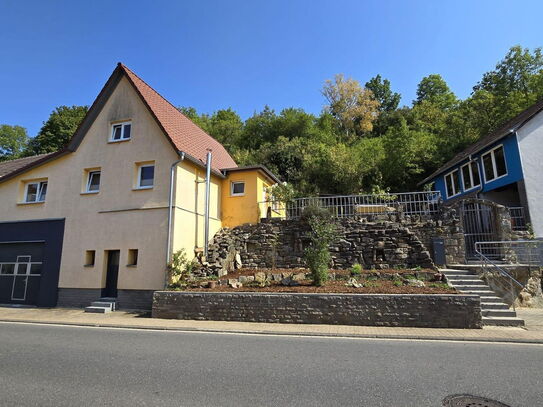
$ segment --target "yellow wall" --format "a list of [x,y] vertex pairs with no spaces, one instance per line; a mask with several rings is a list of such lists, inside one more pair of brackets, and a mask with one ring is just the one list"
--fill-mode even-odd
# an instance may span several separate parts
[[[181,249],[185,250],[189,258],[193,257],[195,248],[202,248],[204,244],[205,184],[205,169],[197,166],[185,160],[178,166],[176,174],[174,225],[172,248],[174,252]],[[209,236],[210,240],[221,227],[221,197],[222,179],[216,176],[211,175]]]
[[[230,172],[225,180],[223,180],[222,197],[222,222],[224,227],[232,227],[246,223],[257,223],[261,218],[266,216],[266,209],[268,204],[263,203],[265,200],[264,188],[273,184],[274,182],[264,175],[263,172],[257,169],[250,169]],[[245,181],[245,194],[242,196],[231,196],[231,182]]]

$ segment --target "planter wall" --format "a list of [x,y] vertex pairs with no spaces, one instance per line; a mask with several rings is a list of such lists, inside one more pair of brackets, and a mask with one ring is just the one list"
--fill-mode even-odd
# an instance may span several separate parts
[[450,328],[481,328],[481,310],[479,297],[474,295],[422,294],[415,295],[393,294],[306,294],[284,293],[260,293],[244,292],[236,293],[202,292],[158,291],[154,293],[152,314],[154,318],[282,323],[334,324],[345,325]]

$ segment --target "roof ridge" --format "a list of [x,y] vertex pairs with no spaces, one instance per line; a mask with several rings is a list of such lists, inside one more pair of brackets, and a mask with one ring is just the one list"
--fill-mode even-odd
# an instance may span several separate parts
[[150,85],[143,79],[133,71],[121,62],[117,64],[123,69],[129,72],[140,80],[144,84],[172,107],[178,111],[182,115],[193,124],[198,127],[210,137],[222,145],[222,143],[203,129],[197,124],[189,117],[183,113],[183,112],[160,93]]

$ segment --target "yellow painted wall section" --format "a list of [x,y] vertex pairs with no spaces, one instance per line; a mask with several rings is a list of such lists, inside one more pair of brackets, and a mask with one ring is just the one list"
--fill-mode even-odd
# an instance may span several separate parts
[[[29,171],[0,184],[0,221],[62,218],[66,219],[61,265],[59,288],[102,288],[105,281],[105,250],[120,250],[120,261],[118,289],[163,289],[165,274],[170,166],[177,160],[178,156],[150,113],[127,80],[123,77],[88,132],[77,151]],[[46,202],[34,204],[21,204],[24,181],[39,178],[48,178],[48,188]],[[155,161],[154,185],[152,189],[136,190],[134,184],[135,162]],[[132,120],[131,140],[113,143],[108,142],[111,130],[111,121]],[[100,192],[96,194],[82,194],[82,179],[85,169],[101,168]],[[137,267],[127,267],[128,249],[138,249],[139,253]],[[94,267],[84,267],[86,250],[96,250],[96,259]]]
[[[184,248],[189,259],[193,257],[195,248],[200,248],[204,247],[205,201],[205,170],[185,159],[177,168],[175,190],[175,204],[172,248],[174,252]],[[221,199],[222,179],[212,174],[210,192],[210,210],[209,237],[211,241],[216,232],[222,227],[221,218]]]
[[[261,171],[257,169],[232,171],[223,182],[222,195],[222,215],[223,226],[228,227],[234,227],[246,223],[257,223],[261,218],[266,216],[266,210],[268,205],[263,203],[266,199],[265,188],[275,183],[266,176]],[[232,196],[231,191],[231,186],[232,182],[245,182],[245,194],[242,196]]]

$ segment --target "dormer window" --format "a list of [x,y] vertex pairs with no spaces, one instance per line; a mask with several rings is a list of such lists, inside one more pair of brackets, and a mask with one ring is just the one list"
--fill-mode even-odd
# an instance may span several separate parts
[[131,138],[131,121],[116,123],[112,124],[112,128],[111,133],[110,142],[116,142],[128,140]]

